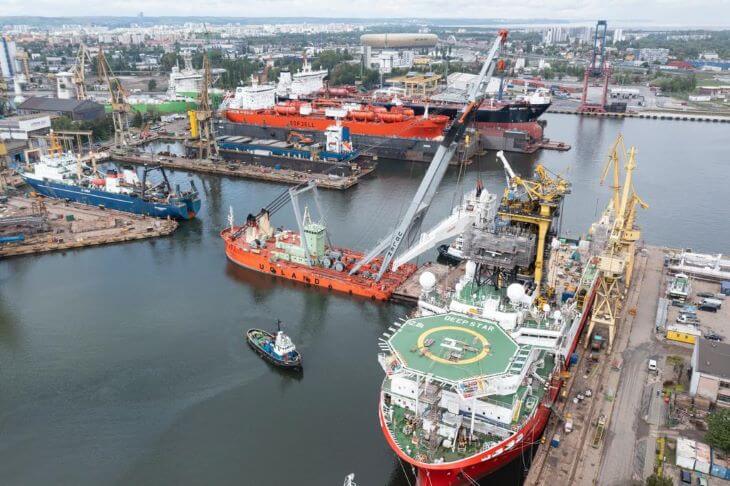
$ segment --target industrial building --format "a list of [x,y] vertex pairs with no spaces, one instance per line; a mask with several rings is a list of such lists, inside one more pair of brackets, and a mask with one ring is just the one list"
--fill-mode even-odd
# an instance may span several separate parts
[[22,115],[33,114],[47,114],[53,116],[65,116],[75,121],[93,121],[104,117],[105,113],[103,105],[89,100],[62,99],[56,98],[34,97],[30,97],[18,106],[18,113]]
[[692,375],[690,381],[690,395],[703,397],[720,407],[730,407],[730,358],[730,344],[705,339],[700,337],[696,340],[691,360]]
[[29,140],[32,136],[36,135],[40,136],[45,135],[49,132],[51,125],[50,116],[44,115],[33,114],[31,115],[22,115],[7,117],[0,120],[0,140]]

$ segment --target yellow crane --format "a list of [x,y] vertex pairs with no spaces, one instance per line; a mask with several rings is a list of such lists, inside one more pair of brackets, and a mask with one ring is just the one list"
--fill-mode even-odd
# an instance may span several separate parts
[[[606,247],[599,257],[598,268],[600,273],[598,286],[589,324],[588,331],[589,337],[598,324],[608,329],[608,351],[612,349],[621,308],[626,291],[630,286],[634,267],[636,242],[640,239],[641,231],[636,225],[636,214],[638,206],[646,210],[649,206],[638,196],[633,185],[633,173],[636,167],[636,150],[633,146],[627,153],[620,135],[613,145],[601,178],[602,184],[609,170],[613,169],[612,199],[606,210],[611,222],[609,237]],[[619,186],[621,153],[627,159],[623,184]],[[586,348],[591,341],[586,340]]]
[[566,194],[570,193],[571,188],[570,183],[558,175],[551,175],[544,166],[538,165],[534,172],[534,178],[526,179],[516,175],[505,157],[503,151],[499,151],[497,156],[505,168],[507,183],[498,213],[503,219],[535,225],[538,229],[537,250],[534,265],[534,279],[538,292],[541,285],[544,263],[545,246],[547,234],[553,222],[554,217]]
[[89,52],[84,43],[81,43],[77,54],[75,63],[71,70],[72,76],[72,80],[75,86],[76,99],[80,100],[84,100],[88,98],[85,83],[85,76],[86,62],[92,63]]
[[100,78],[106,83],[110,96],[111,108],[114,127],[114,142],[117,147],[127,146],[131,144],[131,138],[129,130],[129,123],[128,116],[132,108],[127,101],[127,94],[118,78],[114,76],[105,56],[102,48],[100,46],[98,56],[98,73]]
[[209,89],[212,83],[212,78],[209,58],[205,52],[203,55],[203,77],[200,88],[198,98],[198,105],[197,109],[189,112],[189,119],[192,139],[197,139],[198,155],[199,159],[208,158],[218,153],[213,128],[213,111],[211,107],[209,96]]

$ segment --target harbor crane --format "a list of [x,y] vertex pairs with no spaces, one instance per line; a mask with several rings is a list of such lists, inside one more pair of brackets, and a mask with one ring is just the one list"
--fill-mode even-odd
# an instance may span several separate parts
[[[579,113],[602,113],[606,111],[608,86],[611,70],[607,60],[606,41],[607,22],[604,20],[599,20],[596,25],[594,36],[593,48],[590,61],[585,69],[583,85],[583,90],[581,98],[581,103],[578,109]],[[588,85],[591,78],[601,78],[603,83],[602,95],[600,104],[587,102]]]
[[88,99],[85,82],[85,73],[87,60],[91,64],[92,62],[90,54],[84,43],[81,43],[77,54],[75,63],[71,70],[72,76],[72,80],[75,86],[76,100],[84,100]]
[[381,255],[384,257],[375,279],[379,282],[387,269],[394,263],[403,263],[402,259],[394,262],[394,258],[403,244],[410,246],[415,243],[420,232],[421,226],[446,170],[469,123],[476,112],[485,94],[485,89],[496,67],[496,55],[508,37],[508,30],[500,30],[490,49],[481,69],[476,82],[472,85],[468,95],[468,100],[452,124],[446,132],[404,216],[393,231],[382,240],[351,268],[350,275],[355,274],[365,265]]
[[99,48],[98,59],[98,73],[100,78],[106,83],[110,96],[111,107],[114,129],[114,140],[115,146],[120,147],[131,145],[131,138],[129,130],[129,120],[128,116],[132,108],[127,101],[127,93],[119,80],[113,73],[107,61],[102,48]]
[[217,145],[214,134],[213,125],[213,114],[209,97],[209,88],[212,82],[210,64],[207,53],[203,53],[203,77],[198,96],[198,106],[196,110],[189,112],[192,139],[197,139],[198,159],[208,158],[218,153]]
[[545,167],[539,164],[535,167],[534,178],[526,179],[516,175],[504,155],[503,151],[499,151],[497,157],[503,164],[507,179],[507,184],[497,213],[503,220],[510,220],[537,226],[537,247],[534,265],[534,281],[539,291],[542,280],[546,239],[549,231],[566,195],[570,193],[571,189],[570,183],[559,175],[551,175]]
[[[630,286],[634,265],[636,244],[642,233],[636,225],[636,215],[638,208],[648,209],[648,205],[638,196],[632,184],[633,174],[636,167],[636,151],[633,146],[627,153],[623,144],[623,139],[620,135],[613,145],[601,178],[602,183],[611,168],[613,173],[612,198],[604,212],[604,219],[611,221],[607,245],[598,260],[599,282],[588,328],[588,337],[597,325],[605,326],[608,330],[608,350],[611,350],[614,342],[618,320],[626,289]],[[621,153],[627,161],[625,167],[625,178],[622,186],[619,186]],[[590,341],[586,340],[586,347]]]

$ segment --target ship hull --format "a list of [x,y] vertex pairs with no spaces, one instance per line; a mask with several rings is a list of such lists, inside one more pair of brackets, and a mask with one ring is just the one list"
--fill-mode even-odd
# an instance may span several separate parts
[[186,219],[193,219],[198,212],[201,204],[200,199],[190,200],[173,204],[148,201],[122,194],[115,194],[100,190],[47,181],[41,181],[28,177],[22,177],[37,193],[51,198],[68,200],[92,206],[96,206],[131,213],[161,218]]
[[[564,383],[563,379],[553,379],[548,393],[531,419],[515,434],[492,448],[459,461],[446,464],[430,464],[420,463],[403,452],[392,436],[383,416],[383,393],[381,393],[379,407],[379,420],[382,431],[389,445],[403,461],[415,466],[418,486],[465,486],[493,473],[519,457],[526,458],[530,453],[531,447],[539,442],[551,414],[550,404],[555,402]],[[577,330],[567,351],[563,369],[568,369],[570,357],[576,348],[585,325],[590,315],[598,283],[598,277],[593,283],[587,296],[584,309],[579,318]]]
[[[316,267],[310,267],[286,261],[270,261],[269,253],[243,247],[230,238],[230,229],[223,231],[221,235],[225,242],[225,250],[227,258],[237,265],[246,269],[273,276],[302,283],[306,285],[368,298],[375,300],[387,301],[398,286],[408,278],[416,269],[415,265],[404,265],[396,276],[390,272],[379,282],[369,279],[349,276],[347,271],[342,272]],[[358,259],[363,256],[357,253],[347,252],[348,257]]]
[[[433,139],[442,135],[448,120],[445,116],[431,119],[414,118],[392,123],[380,122],[368,122],[352,120],[342,120],[341,125],[349,129],[352,135],[367,135],[387,137]],[[228,109],[225,116],[230,122],[256,126],[285,128],[291,130],[324,131],[335,123],[335,119],[319,116],[281,115],[274,113],[232,109]]]

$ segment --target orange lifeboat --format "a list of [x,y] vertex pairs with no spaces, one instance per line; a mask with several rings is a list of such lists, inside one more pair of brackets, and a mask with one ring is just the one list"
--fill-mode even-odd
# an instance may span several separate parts
[[355,120],[358,121],[372,121],[375,119],[375,115],[376,114],[371,111],[352,111],[350,113]]
[[275,109],[276,113],[282,115],[292,115],[297,113],[297,107],[295,106],[276,106]]
[[381,121],[388,123],[398,122],[402,122],[404,119],[404,115],[400,114],[390,113],[382,113],[379,117]]

